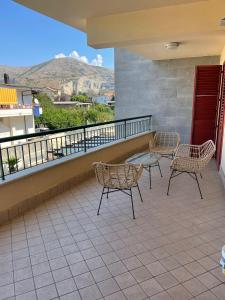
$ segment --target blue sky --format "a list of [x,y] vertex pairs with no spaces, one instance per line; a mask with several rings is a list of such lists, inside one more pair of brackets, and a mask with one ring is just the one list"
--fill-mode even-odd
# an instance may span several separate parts
[[95,64],[102,65],[106,67],[113,68],[114,62],[113,49],[106,49],[96,50],[87,46],[86,34],[85,34],[78,30],[26,8],[10,0],[0,0],[0,21],[1,35],[0,58],[0,65],[21,66],[29,66],[40,63],[44,61],[52,59],[56,55],[60,53],[67,56],[73,53],[72,56],[85,61],[88,59],[88,62]]

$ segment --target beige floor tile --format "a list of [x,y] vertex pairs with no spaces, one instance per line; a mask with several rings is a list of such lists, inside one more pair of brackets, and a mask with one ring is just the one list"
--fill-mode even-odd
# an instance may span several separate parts
[[160,285],[163,289],[167,289],[172,287],[179,284],[178,283],[178,282],[176,278],[169,272],[162,274],[156,277],[155,278]]
[[97,285],[93,285],[88,287],[87,287],[80,290],[79,291],[79,292],[81,296],[82,300],[96,300],[102,298],[102,296]]
[[101,292],[104,297],[114,293],[120,290],[120,289],[116,281],[114,280],[116,279],[111,278],[109,279],[108,279],[99,283],[98,282],[98,286]]
[[133,270],[130,272],[136,280],[139,283],[147,280],[151,278],[152,278],[152,276],[148,269],[144,266]]
[[108,267],[102,267],[97,269],[96,269],[91,272],[93,277],[94,277],[94,279],[96,282],[100,282],[112,277],[112,276],[108,269],[106,268]]
[[124,295],[120,290],[119,292],[117,292],[105,297],[104,299],[107,300],[126,300],[125,296]]
[[192,278],[194,279],[190,279],[190,280],[183,283],[184,287],[194,296],[196,296],[206,291],[207,289],[207,287],[203,284],[202,284],[200,280],[196,278]]
[[101,189],[92,178],[45,202],[21,216],[0,227],[0,298],[14,298],[14,285],[19,300],[33,299],[37,293],[38,299],[45,300],[54,298],[62,300],[89,300],[104,299],[98,285],[106,296],[106,300],[133,300],[188,299],[205,300],[224,299],[224,289],[225,277],[222,273],[219,264],[224,235],[225,193],[214,162],[210,164],[200,182],[204,196],[202,201],[190,177],[184,176],[177,177],[172,184],[170,196],[166,197],[170,161],[163,158],[160,162],[164,175],[162,179],[154,169],[152,173],[154,184],[151,192],[148,187],[148,174],[144,173],[140,181],[144,202],[139,201],[138,194],[134,191],[136,220],[132,219],[129,199],[122,193],[111,194],[108,200],[104,199],[100,216],[96,215]]
[[120,261],[118,262],[116,262],[110,265],[108,265],[108,268],[110,272],[113,276],[116,276],[123,273],[127,272],[127,269],[124,264]]
[[200,264],[196,261],[185,265],[185,267],[193,276],[197,276],[206,272],[206,271],[202,266],[201,264]]
[[205,292],[196,297],[195,300],[218,300],[218,299],[212,292],[208,291]]
[[136,280],[135,279],[130,272],[125,272],[127,273],[124,273],[115,277],[115,279],[122,290],[123,289],[124,289],[136,284]]
[[222,284],[212,289],[212,293],[218,297],[218,299],[223,300],[225,296],[225,284]]
[[219,280],[214,276],[210,273],[205,273],[197,277],[204,285],[210,289],[222,283],[221,282],[220,280]]
[[146,299],[146,295],[139,285],[135,285],[133,286],[128,288],[124,290],[123,291],[123,292],[125,296],[128,300],[141,300]]
[[152,296],[162,291],[163,291],[163,289],[159,283],[153,278],[151,279],[150,279],[146,281],[141,283],[140,285],[144,291],[148,296]]
[[162,264],[158,261],[154,262],[150,264],[149,264],[146,266],[149,271],[151,272],[152,276],[156,276],[161,274],[167,272],[167,271]]
[[192,299],[192,296],[187,289],[185,289],[182,285],[178,285],[176,286],[171,288],[167,290],[167,291],[173,300],[185,300]]
[[186,281],[192,278],[194,276],[183,267],[181,267],[176,269],[175,269],[171,271],[172,275],[181,283]]
[[162,292],[161,292],[155,295],[150,298],[152,300],[172,300],[171,296],[166,292],[164,291]]

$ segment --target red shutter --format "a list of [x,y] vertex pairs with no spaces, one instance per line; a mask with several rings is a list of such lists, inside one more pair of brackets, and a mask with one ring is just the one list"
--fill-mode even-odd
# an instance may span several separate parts
[[191,137],[191,144],[201,144],[210,139],[216,142],[216,123],[218,104],[220,85],[221,69],[222,65],[207,65],[205,66],[197,66],[195,76],[195,84],[193,106],[192,132]]
[[216,157],[218,168],[220,167],[222,151],[223,138],[224,126],[224,118],[225,100],[225,65],[224,63],[222,78],[221,83],[221,87],[219,101],[218,113],[217,124],[217,150]]

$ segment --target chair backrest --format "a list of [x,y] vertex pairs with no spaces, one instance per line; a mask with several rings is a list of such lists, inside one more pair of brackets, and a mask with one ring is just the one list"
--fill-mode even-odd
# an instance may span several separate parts
[[143,170],[143,166],[141,165],[136,165],[127,163],[125,164],[108,164],[100,162],[94,162],[93,165],[95,169],[96,178],[100,184],[106,187],[113,188],[128,188],[137,183],[137,182],[140,177]]
[[156,132],[155,136],[154,137],[154,142],[155,146],[168,147],[172,147],[176,148],[179,145],[180,141],[180,135],[176,132]]
[[216,150],[216,148],[214,142],[211,140],[209,140],[207,141],[200,146],[200,158],[203,166],[206,166],[213,156]]

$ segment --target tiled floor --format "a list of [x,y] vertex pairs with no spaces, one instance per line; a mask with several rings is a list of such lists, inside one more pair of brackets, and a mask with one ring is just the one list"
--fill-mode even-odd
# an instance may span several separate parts
[[148,173],[143,174],[140,184],[144,200],[142,204],[135,191],[135,204],[136,220],[132,220],[131,204],[126,195],[118,193],[111,194],[108,200],[104,199],[100,216],[95,216],[101,190],[94,178],[75,188],[51,200],[7,225],[0,227],[0,299],[30,300],[34,299],[89,300],[101,299],[110,300],[140,300],[145,299],[160,300],[175,299],[179,300],[188,299],[204,300],[225,299],[225,277],[222,273],[218,264],[222,245],[225,244],[225,194],[213,162],[200,179],[204,197],[201,201],[195,182],[187,175],[178,176],[172,183],[170,196],[166,196],[166,192],[169,173],[169,162],[164,158],[161,162],[164,177],[160,178],[157,168],[153,172],[153,190],[148,189]]

